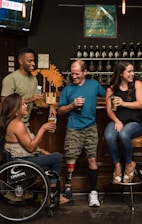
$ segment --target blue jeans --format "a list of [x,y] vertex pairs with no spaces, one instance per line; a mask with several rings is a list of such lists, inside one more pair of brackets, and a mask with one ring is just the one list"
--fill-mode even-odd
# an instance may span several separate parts
[[[114,164],[120,161],[119,156],[119,149],[120,147],[120,149],[124,155],[125,159],[126,164],[127,163],[132,161],[133,151],[132,142],[132,138],[138,137],[138,136],[142,135],[142,123],[135,122],[131,122],[125,125],[121,131],[119,133],[114,127],[114,122],[110,122],[107,126],[104,132],[104,136],[105,142],[112,159],[112,161]],[[117,146],[119,145],[119,147]]]
[[[32,162],[40,166],[41,167],[47,167],[51,170],[56,171],[60,176],[61,170],[62,155],[61,154],[57,152],[54,152],[48,155],[38,154],[35,156],[21,157],[17,157],[14,159],[20,159]],[[52,180],[51,178],[51,183],[56,183],[57,181],[55,177],[53,176]]]

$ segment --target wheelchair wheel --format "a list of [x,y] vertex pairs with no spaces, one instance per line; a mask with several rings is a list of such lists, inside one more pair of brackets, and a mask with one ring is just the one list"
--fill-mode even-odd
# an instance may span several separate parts
[[46,176],[44,171],[37,165],[33,163],[21,160],[16,161],[12,161],[7,163],[0,167],[0,217],[13,222],[29,220],[38,215],[45,207],[48,203],[50,199],[49,184],[49,180],[48,176]]

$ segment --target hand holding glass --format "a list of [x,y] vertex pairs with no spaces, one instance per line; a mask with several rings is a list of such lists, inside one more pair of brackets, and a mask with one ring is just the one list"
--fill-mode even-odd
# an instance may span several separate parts
[[111,107],[112,111],[117,111],[117,107],[116,96],[111,96]]
[[80,110],[81,111],[83,107],[85,100],[82,96],[80,96],[76,98],[77,106],[77,110]]
[[44,101],[44,95],[42,94],[40,94],[39,97],[40,98],[35,101],[36,106],[41,106]]
[[[48,117],[48,122],[54,122],[56,125],[57,119],[56,117],[55,117]],[[54,133],[55,131],[55,129],[51,130],[47,132]]]

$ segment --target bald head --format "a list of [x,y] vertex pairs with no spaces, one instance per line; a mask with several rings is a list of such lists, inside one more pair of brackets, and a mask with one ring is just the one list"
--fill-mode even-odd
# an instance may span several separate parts
[[71,71],[73,68],[80,69],[82,72],[87,71],[87,66],[85,62],[81,60],[75,60],[77,61],[73,61],[71,65]]

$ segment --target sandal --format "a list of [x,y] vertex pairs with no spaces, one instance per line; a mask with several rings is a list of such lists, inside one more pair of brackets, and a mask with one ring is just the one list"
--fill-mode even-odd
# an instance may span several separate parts
[[136,166],[136,164],[133,160],[131,163],[131,168],[126,168],[125,173],[124,171],[123,183],[128,183],[132,182],[133,179]]
[[122,179],[122,173],[118,174],[117,175],[114,171],[113,176],[113,182],[114,184],[118,184],[121,183]]
[[115,168],[113,174],[113,182],[114,184],[118,184],[121,183],[122,179],[122,174],[121,170],[122,170],[120,162],[118,162],[115,164]]

